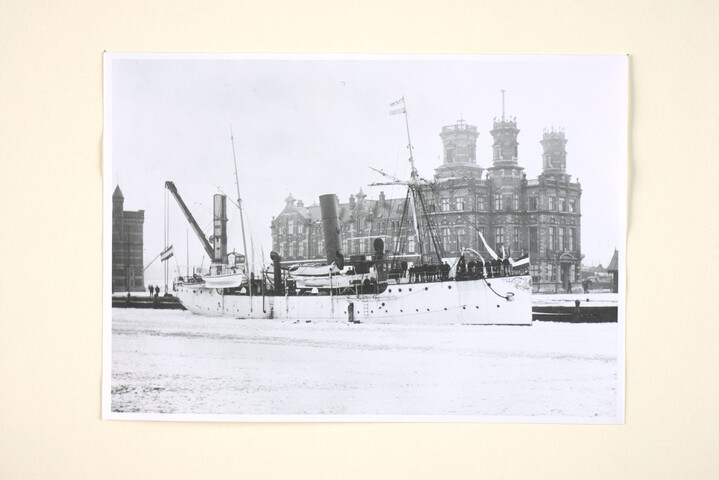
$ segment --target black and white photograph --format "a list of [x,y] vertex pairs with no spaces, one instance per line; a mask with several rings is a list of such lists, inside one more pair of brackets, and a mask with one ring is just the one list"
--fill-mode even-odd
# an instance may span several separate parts
[[104,60],[104,205],[103,418],[131,420],[333,422],[476,422],[622,424],[624,420],[625,247],[627,202],[628,59],[626,55],[339,55],[106,53]]

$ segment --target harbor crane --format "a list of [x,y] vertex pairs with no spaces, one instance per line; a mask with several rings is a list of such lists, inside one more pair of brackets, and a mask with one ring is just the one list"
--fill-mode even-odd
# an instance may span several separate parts
[[211,261],[215,262],[215,251],[211,243],[205,236],[199,225],[196,221],[181,197],[176,187],[172,181],[165,181],[165,187],[173,196],[176,200],[182,212],[195,233],[202,244],[204,249]]

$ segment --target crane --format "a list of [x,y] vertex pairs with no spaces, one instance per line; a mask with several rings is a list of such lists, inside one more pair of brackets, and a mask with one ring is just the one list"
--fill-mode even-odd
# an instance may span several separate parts
[[215,259],[215,253],[213,247],[194,218],[178,192],[176,187],[172,181],[165,181],[165,188],[170,191],[170,192],[176,200],[182,212],[200,241],[208,256],[214,263]]

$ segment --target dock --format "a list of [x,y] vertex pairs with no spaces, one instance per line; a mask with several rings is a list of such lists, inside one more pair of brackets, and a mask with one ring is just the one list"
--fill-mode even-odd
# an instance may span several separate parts
[[126,294],[113,294],[112,299],[112,308],[133,308],[156,309],[174,309],[185,310],[177,297],[169,295],[164,296],[135,295],[124,293]]

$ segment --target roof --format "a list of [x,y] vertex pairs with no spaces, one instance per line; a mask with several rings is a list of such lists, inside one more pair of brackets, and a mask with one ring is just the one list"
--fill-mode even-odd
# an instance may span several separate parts
[[607,271],[618,271],[618,251],[615,249],[614,253],[610,262],[608,266],[607,267]]
[[114,198],[119,198],[124,199],[124,197],[119,186],[120,185],[117,185],[112,196]]

